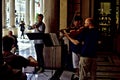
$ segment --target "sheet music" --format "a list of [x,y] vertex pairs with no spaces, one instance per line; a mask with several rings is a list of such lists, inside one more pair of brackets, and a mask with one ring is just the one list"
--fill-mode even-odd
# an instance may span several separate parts
[[54,46],[60,45],[56,34],[54,33],[50,33],[50,36],[52,40]]

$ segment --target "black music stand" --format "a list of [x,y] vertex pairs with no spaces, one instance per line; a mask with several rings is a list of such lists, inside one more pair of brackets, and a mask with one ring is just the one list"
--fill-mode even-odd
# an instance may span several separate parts
[[[26,34],[30,40],[44,40],[42,41],[46,40],[45,38],[49,39],[50,42],[50,38],[44,33],[26,33]],[[38,73],[36,72],[34,73],[33,71],[33,76],[32,74],[31,79],[33,77],[35,73]],[[48,47],[49,46],[53,44],[52,43],[48,43]],[[46,41],[45,42],[45,44],[47,44]],[[46,75],[46,74],[45,73],[45,75]]]
[[30,40],[34,40],[43,39],[44,37],[44,33],[26,33],[26,34]]
[[[57,39],[57,37],[55,33],[26,33],[26,34],[30,40],[36,40],[43,39],[43,41],[45,45],[45,46],[50,47],[54,47],[60,45]],[[52,68],[53,66],[53,59],[52,61]],[[55,56],[56,56],[56,55],[55,54]],[[53,72],[52,73],[53,75]]]
[[53,45],[53,43],[49,33],[26,33],[26,34],[30,40],[37,40],[42,39],[45,45],[45,46],[50,47],[54,46]]
[[50,47],[54,46],[54,45],[49,33],[45,33],[44,36],[43,41],[45,45],[45,46]]
[[[50,47],[59,45],[58,40],[57,42],[56,34],[54,33],[26,33],[26,34],[30,40],[36,40],[43,39],[43,41],[45,45],[45,46]],[[54,38],[53,39],[53,37],[54,37]]]
[[60,45],[56,34],[54,33],[47,33],[45,34],[44,35],[44,39],[43,39],[45,46],[50,47],[55,46],[59,46]]

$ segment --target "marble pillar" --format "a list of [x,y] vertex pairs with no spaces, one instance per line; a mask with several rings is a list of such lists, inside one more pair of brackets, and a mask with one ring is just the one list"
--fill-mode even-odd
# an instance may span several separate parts
[[35,21],[35,0],[30,0],[30,24],[33,25]]
[[9,17],[10,23],[10,27],[15,27],[15,0],[9,0]]
[[64,29],[67,28],[67,0],[60,0],[60,29]]
[[44,0],[43,3],[44,4],[43,9],[44,10],[43,13],[45,17],[44,16],[44,21],[46,25],[46,29],[45,32],[50,33],[50,32],[54,33],[58,31],[59,27],[59,11],[60,13],[59,8],[59,1],[61,0]]
[[2,28],[6,28],[6,0],[2,0]]
[[26,26],[30,25],[30,0],[26,0],[25,5],[25,16],[26,14],[25,18],[25,22]]

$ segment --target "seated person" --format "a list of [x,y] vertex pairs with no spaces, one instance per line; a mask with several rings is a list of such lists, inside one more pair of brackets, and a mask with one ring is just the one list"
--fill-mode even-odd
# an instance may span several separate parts
[[12,48],[13,46],[14,48],[14,41],[13,37],[8,36],[4,36],[2,39],[3,46],[2,44],[3,50],[3,58],[5,62],[13,68],[16,69],[22,69],[22,67],[33,66],[34,67],[38,66],[38,62],[33,58],[31,57],[33,56],[29,56],[29,59],[27,59],[21,56],[13,54],[14,53],[10,52]]
[[11,30],[9,31],[8,32],[8,36],[9,36],[13,37],[15,42],[14,41],[14,46],[11,51],[13,53],[15,53],[18,49],[18,47],[17,42],[18,44],[17,38],[14,34],[13,36],[13,32]]
[[3,80],[27,80],[27,75],[21,72],[20,70],[14,69],[10,66],[3,60],[3,56],[1,52],[0,54],[0,79]]
[[20,70],[14,69],[6,63],[4,61],[4,63],[0,65],[0,79],[3,80],[27,80],[27,75],[21,72]]

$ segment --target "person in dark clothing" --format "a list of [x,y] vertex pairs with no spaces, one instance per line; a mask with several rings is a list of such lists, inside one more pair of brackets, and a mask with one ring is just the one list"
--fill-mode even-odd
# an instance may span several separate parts
[[[80,53],[81,49],[80,51],[81,47],[80,48],[81,44],[77,45],[73,44],[70,40],[69,45],[70,49],[68,49],[72,52],[72,56],[73,68],[75,71],[74,71],[76,75],[79,75],[79,62],[80,58],[79,60],[80,56]],[[74,28],[78,28],[78,29],[72,30],[70,32],[70,37],[74,39],[77,39],[77,35],[78,35],[80,34],[76,32],[79,32],[77,31],[83,27],[82,25],[83,21],[83,20],[81,16],[75,16],[75,18],[73,22],[73,26]],[[75,36],[75,34],[76,34],[76,35]]]
[[84,27],[85,27],[82,32],[78,35],[78,39],[76,39],[70,38],[68,34],[65,34],[66,38],[67,36],[69,40],[76,45],[79,45],[77,44],[82,43],[81,51],[80,54],[79,69],[79,80],[87,80],[88,76],[87,75],[88,72],[90,72],[90,76],[91,80],[96,80],[96,56],[97,58],[96,51],[98,39],[99,33],[98,35],[98,30],[95,28],[93,19],[91,18],[86,18],[85,21]]
[[[36,55],[37,55],[38,67],[36,67],[36,72],[44,72],[44,63],[43,52],[44,44],[43,39],[37,39],[39,40],[34,40],[35,47]],[[33,30],[34,28],[34,33],[40,33],[44,34],[45,30],[45,26],[46,27],[44,22],[42,21],[44,16],[42,15],[44,14],[38,14],[37,17],[37,21],[32,27]]]
[[18,51],[18,41],[16,36],[12,34],[14,33],[10,30],[9,32],[8,30],[8,36],[10,36],[14,38],[15,42],[14,41],[14,46],[11,51],[12,53],[16,53],[14,52]]
[[14,69],[9,65],[5,62],[2,64],[0,64],[0,79],[3,80],[27,80],[27,76],[24,72],[23,74],[22,71],[17,69]]
[[[6,40],[4,38],[3,45],[5,46],[2,46],[3,50],[4,50],[3,53],[0,53],[0,79],[3,80],[27,80],[27,76],[24,72],[23,74],[22,71],[18,69],[16,69],[12,67],[9,65],[8,64],[4,58],[4,52],[6,52],[7,55],[10,51],[11,48],[9,44],[7,46],[7,43],[13,44],[13,42],[12,40],[12,43],[10,39]],[[13,37],[11,37],[12,39],[13,41],[14,40]],[[6,47],[7,47],[7,49],[3,48]],[[9,50],[9,51],[5,51],[7,50]],[[16,66],[18,64],[17,62]],[[9,47],[10,49],[8,49]],[[8,35],[8,37],[9,37],[9,36]]]
[[22,69],[22,67],[33,66],[38,66],[37,60],[36,62],[33,58],[32,60],[30,55],[30,57],[28,57],[28,59],[23,57],[23,56],[16,55],[11,52],[10,52],[12,48],[13,46],[14,48],[14,38],[9,36],[5,36],[2,38],[3,46],[2,44],[3,49],[3,53],[2,51],[4,61],[13,68],[16,69]]
[[21,37],[22,39],[22,37],[25,38],[24,35],[25,28],[25,24],[24,21],[21,21],[20,25]]
[[[78,78],[79,74],[79,67],[80,53],[82,44],[74,45],[76,44],[72,43],[68,38],[69,42],[69,51],[72,55],[72,61],[73,69],[74,75],[73,73],[73,78]],[[82,22],[83,24],[83,20],[81,16],[77,15],[76,15],[72,23],[72,26],[70,26],[74,29],[72,29],[67,33],[69,36],[69,37],[77,40],[78,38],[78,36],[82,30],[83,26]],[[64,36],[64,32],[63,30],[63,34]]]

